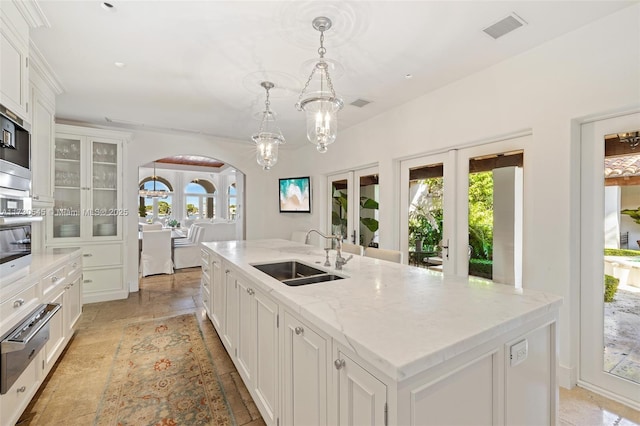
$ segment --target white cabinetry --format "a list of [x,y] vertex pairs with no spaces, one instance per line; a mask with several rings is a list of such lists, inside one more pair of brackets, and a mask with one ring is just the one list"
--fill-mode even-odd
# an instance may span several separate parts
[[239,295],[235,273],[231,269],[226,268],[223,276],[225,291],[225,303],[223,327],[219,332],[221,332],[221,340],[234,361],[237,354],[238,316],[238,295]]
[[53,183],[55,202],[53,214],[47,218],[47,246],[54,247],[81,245],[83,249],[85,275],[83,290],[85,303],[126,298],[129,290],[125,287],[124,272],[125,268],[123,231],[124,219],[130,212],[123,208],[122,185],[123,178],[122,161],[129,137],[127,133],[64,125],[57,125],[55,146],[53,159],[54,169]]
[[0,396],[0,422],[3,426],[15,423],[72,337],[82,311],[81,290],[82,266],[79,251],[71,249],[62,251],[48,250],[44,253],[35,254],[29,274],[25,277],[4,285],[0,289],[0,335],[5,335],[15,328],[22,320],[40,304],[53,303],[61,304],[61,309],[56,312],[49,322],[49,340],[41,350],[33,356],[33,360],[6,393]]
[[210,256],[208,252],[204,250],[201,250],[201,293],[203,305],[208,317],[211,318],[211,307],[212,303],[211,294],[212,283],[211,272],[211,265]]
[[283,329],[283,380],[284,384],[283,395],[283,425],[328,425],[327,393],[328,387],[327,383],[330,353],[327,338],[317,332],[310,326],[289,313],[285,311]]
[[334,400],[337,405],[338,419],[338,424],[342,426],[363,425],[382,426],[387,424],[387,386],[359,364],[342,350],[338,349],[337,357],[334,362],[337,373],[337,391],[334,395]]
[[29,74],[31,98],[30,103],[30,116],[32,125],[31,132],[31,147],[32,195],[34,207],[53,207],[53,191],[52,150],[55,143],[55,95],[61,92],[58,86],[52,88],[52,79],[44,70],[46,66],[40,63],[39,55],[34,55],[31,61],[31,69]]
[[13,1],[0,1],[0,103],[24,120],[28,122],[29,79],[28,75],[29,47],[29,26]]
[[222,325],[224,317],[225,299],[226,289],[221,259],[216,255],[209,252],[210,258],[211,300],[211,313],[210,318],[214,326],[219,330],[223,329]]

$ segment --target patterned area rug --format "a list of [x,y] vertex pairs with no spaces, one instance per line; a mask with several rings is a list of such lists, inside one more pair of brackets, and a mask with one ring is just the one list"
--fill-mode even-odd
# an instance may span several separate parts
[[160,426],[183,425],[235,425],[212,362],[211,356],[206,347],[195,315],[191,314],[131,324],[125,327],[106,388],[96,415],[95,425],[156,425]]

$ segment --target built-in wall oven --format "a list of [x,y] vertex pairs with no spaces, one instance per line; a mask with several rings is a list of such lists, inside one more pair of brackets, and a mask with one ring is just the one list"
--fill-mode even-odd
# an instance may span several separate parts
[[15,114],[0,104],[0,187],[23,191],[30,191],[31,187],[31,177],[30,136],[28,123],[26,123]]
[[58,304],[42,304],[28,315],[11,331],[0,339],[0,394],[6,393],[29,365],[40,350],[50,338],[50,320],[62,306]]
[[24,223],[8,224],[0,225],[0,279],[4,281],[8,280],[12,276],[30,265],[32,256],[31,249],[31,229],[32,225],[29,221]]

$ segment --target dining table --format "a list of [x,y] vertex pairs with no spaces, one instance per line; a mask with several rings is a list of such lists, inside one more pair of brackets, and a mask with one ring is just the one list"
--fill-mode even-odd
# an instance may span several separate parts
[[[163,230],[171,229],[171,256],[172,262],[174,259],[174,241],[177,239],[187,238],[185,234],[181,229],[175,228],[163,228]],[[139,249],[139,261],[140,261],[142,249],[143,231],[138,231]],[[149,231],[152,232],[154,231]]]

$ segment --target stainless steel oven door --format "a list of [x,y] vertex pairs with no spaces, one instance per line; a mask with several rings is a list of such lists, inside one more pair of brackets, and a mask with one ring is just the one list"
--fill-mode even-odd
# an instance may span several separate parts
[[49,339],[49,332],[50,320],[62,306],[58,304],[42,304],[32,312],[9,333],[0,340],[0,394],[5,394],[29,365],[40,350],[46,343]]

